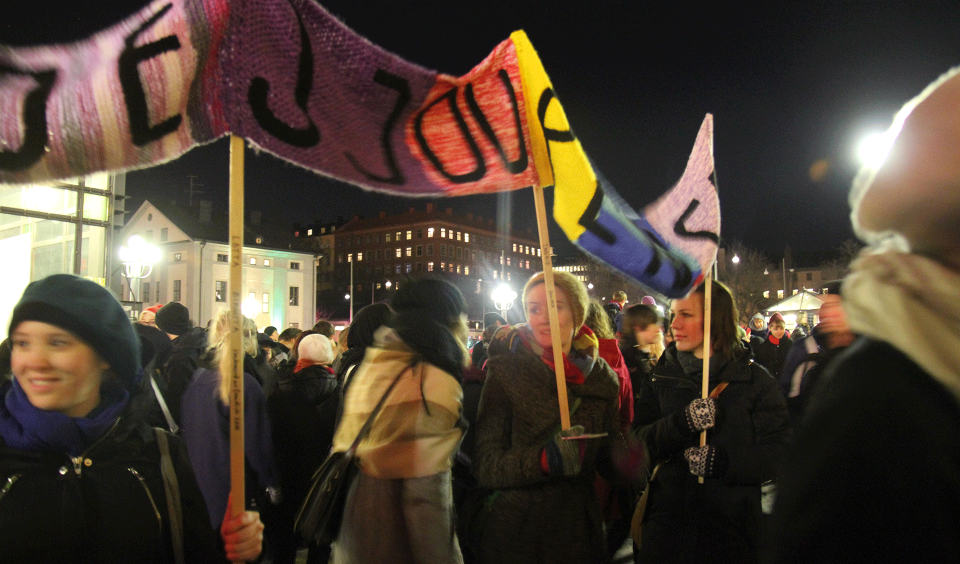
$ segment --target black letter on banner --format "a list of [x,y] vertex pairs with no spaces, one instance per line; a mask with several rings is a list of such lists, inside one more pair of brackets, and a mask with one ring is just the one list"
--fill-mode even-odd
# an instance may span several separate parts
[[300,30],[301,48],[295,93],[295,103],[304,113],[309,124],[305,129],[297,129],[279,120],[269,108],[267,102],[270,86],[266,79],[258,76],[252,79],[248,92],[248,99],[254,118],[264,130],[280,140],[295,147],[306,148],[314,146],[320,142],[319,130],[307,114],[307,104],[312,87],[313,73],[313,64],[312,50],[308,34],[298,12],[297,17]]
[[520,154],[516,161],[508,161],[506,154],[493,130],[476,101],[472,83],[467,85],[465,92],[465,96],[468,106],[481,129],[497,150],[504,165],[510,173],[516,174],[525,170],[528,165],[528,160],[516,96],[506,70],[500,69],[498,74],[506,89],[511,101],[518,141]]
[[612,245],[616,243],[616,238],[614,234],[597,222],[604,198],[604,193],[598,179],[594,194],[586,209],[578,221],[578,223],[593,233],[607,244]]
[[57,73],[54,69],[40,72],[26,72],[0,65],[0,75],[8,74],[31,75],[38,83],[38,87],[29,92],[25,98],[23,108],[24,133],[20,149],[15,151],[0,151],[0,169],[14,171],[26,169],[38,162],[44,153],[47,142],[47,133],[46,106],[47,100],[56,81]]
[[651,245],[652,256],[650,262],[644,272],[650,276],[656,275],[660,269],[664,257],[677,276],[672,285],[672,289],[679,289],[687,287],[693,279],[691,270],[684,264],[673,256],[668,248],[653,234],[646,230],[641,229],[648,239]]
[[685,221],[693,214],[700,204],[700,200],[693,199],[690,203],[685,211],[676,222],[674,227],[674,231],[678,236],[694,238],[702,238],[711,240],[715,243],[719,244],[719,237],[717,234],[707,231],[689,232],[684,225]]
[[177,50],[182,46],[175,35],[165,37],[155,42],[138,47],[133,46],[140,33],[151,27],[172,8],[172,4],[168,4],[125,39],[125,48],[118,59],[118,74],[127,107],[132,141],[136,146],[143,146],[177,130],[182,121],[182,116],[178,114],[154,126],[150,126],[146,96],[142,85],[137,67],[139,63],[171,50]]
[[391,173],[389,177],[379,176],[365,170],[350,152],[345,153],[346,157],[355,168],[370,180],[399,185],[403,184],[405,180],[403,175],[397,167],[395,157],[390,146],[390,136],[403,110],[412,98],[408,83],[405,79],[378,68],[374,76],[374,82],[397,91],[399,95],[394,107],[385,124],[381,139],[381,145],[384,152],[386,161]]
[[[476,142],[472,137],[465,121],[456,104],[456,89],[452,89],[433,101],[417,115],[414,126],[416,137],[421,149],[440,174],[453,183],[467,183],[482,179],[486,172],[482,154]],[[477,167],[474,171],[460,175],[452,175],[445,170],[437,155],[431,151],[423,134],[422,125],[425,113],[446,98],[457,124],[477,163]]]

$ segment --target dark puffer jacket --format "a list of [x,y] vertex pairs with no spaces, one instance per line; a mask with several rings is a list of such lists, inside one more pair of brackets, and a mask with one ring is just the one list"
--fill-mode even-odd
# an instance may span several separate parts
[[[0,563],[85,562],[133,562],[140,564],[173,562],[169,513],[162,477],[159,452],[154,431],[145,425],[128,409],[113,427],[76,460],[61,452],[24,451],[5,447],[0,439],[0,554]],[[182,442],[171,434],[168,439],[181,497],[186,562],[199,563],[220,562],[225,558],[217,550],[217,540],[210,526],[206,506],[193,474]],[[4,397],[10,383],[0,389],[0,397]]]
[[675,345],[671,345],[662,356],[641,393],[641,409],[636,419],[641,425],[639,433],[648,448],[652,466],[661,462],[661,468],[651,485],[638,562],[756,562],[759,557],[761,506],[761,484],[776,477],[778,466],[789,440],[790,430],[787,406],[776,382],[763,367],[751,362],[748,349],[741,349],[732,360],[712,364],[709,387],[712,391],[722,380],[730,383],[718,398],[721,420],[708,434],[707,444],[725,450],[729,465],[721,478],[707,478],[703,484],[690,472],[682,451],[699,444],[699,433],[689,433],[680,425],[681,411],[701,394],[702,373],[688,375],[682,368]]

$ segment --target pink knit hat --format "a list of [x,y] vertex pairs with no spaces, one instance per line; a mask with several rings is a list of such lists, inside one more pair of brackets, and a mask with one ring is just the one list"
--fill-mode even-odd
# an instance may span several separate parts
[[785,324],[785,321],[783,317],[780,312],[775,312],[771,317],[769,320],[768,324],[771,324],[778,321]]
[[328,365],[333,362],[334,356],[330,340],[325,336],[318,334],[310,334],[302,339],[298,346],[298,359],[305,360],[317,364]]

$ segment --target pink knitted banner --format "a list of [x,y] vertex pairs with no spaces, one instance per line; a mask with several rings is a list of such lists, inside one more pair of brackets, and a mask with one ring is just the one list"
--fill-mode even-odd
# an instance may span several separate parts
[[502,43],[481,65],[462,78],[441,75],[400,59],[355,34],[311,0],[159,0],[123,22],[79,43],[24,49],[0,48],[0,183],[23,183],[81,175],[96,171],[141,168],[173,159],[195,146],[231,132],[280,157],[323,174],[380,191],[401,194],[459,194],[518,189],[539,181],[529,153],[524,104],[515,53],[509,40]]

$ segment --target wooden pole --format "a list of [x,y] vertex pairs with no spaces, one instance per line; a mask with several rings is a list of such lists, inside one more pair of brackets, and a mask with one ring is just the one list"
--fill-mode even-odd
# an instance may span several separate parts
[[230,297],[230,330],[228,348],[231,360],[230,413],[230,449],[231,481],[230,498],[233,517],[245,512],[244,451],[244,411],[242,321],[241,305],[242,301],[242,287],[244,215],[244,142],[242,138],[231,135],[230,141],[229,192],[229,225],[230,259],[229,291]]
[[548,313],[550,324],[554,362],[562,429],[565,430],[571,427],[563,358],[563,353],[561,346],[559,322],[556,303],[556,294],[552,267],[551,248],[549,242],[548,226],[542,187],[535,183],[533,188],[544,275],[544,280],[548,303]]
[[[710,356],[712,352],[711,333],[712,305],[712,276],[709,272],[705,279],[704,308],[704,313],[703,318],[704,328],[703,333],[704,337],[703,348],[703,373],[701,391],[701,397],[705,399],[709,396]],[[707,438],[707,430],[705,429],[701,432],[700,441],[700,446],[706,446]],[[704,483],[704,479],[701,475],[699,478],[699,483]]]

